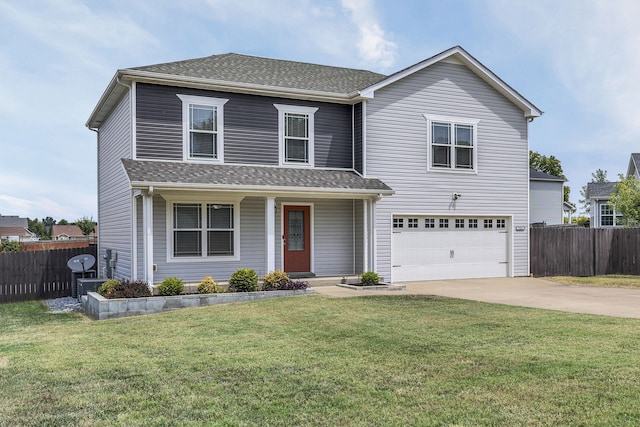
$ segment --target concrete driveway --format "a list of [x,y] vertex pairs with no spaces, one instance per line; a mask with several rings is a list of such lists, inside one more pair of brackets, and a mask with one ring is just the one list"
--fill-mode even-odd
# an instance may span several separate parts
[[411,294],[434,295],[518,306],[619,317],[640,318],[640,289],[602,288],[560,284],[542,279],[525,277],[527,278],[503,278],[408,282],[402,283],[407,289],[390,291],[374,290],[354,290],[333,286],[314,287],[317,293],[336,297],[346,297],[372,295],[394,295]]

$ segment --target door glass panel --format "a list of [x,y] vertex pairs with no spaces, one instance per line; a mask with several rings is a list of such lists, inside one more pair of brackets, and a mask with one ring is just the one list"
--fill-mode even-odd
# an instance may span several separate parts
[[297,251],[305,249],[304,234],[304,211],[296,211],[290,210],[288,213],[288,240],[287,245],[289,251]]

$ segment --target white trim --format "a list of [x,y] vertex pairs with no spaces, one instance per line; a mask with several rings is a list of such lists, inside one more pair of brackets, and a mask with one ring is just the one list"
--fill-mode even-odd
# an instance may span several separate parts
[[366,105],[367,107],[367,101],[363,99],[362,104],[362,176],[366,178],[367,176],[367,129],[366,120],[367,110]]
[[131,99],[130,112],[131,110],[131,126],[130,130],[131,134],[131,146],[130,159],[137,159],[137,120],[136,116],[137,114],[137,110],[136,106],[137,104],[136,100],[137,96],[137,86],[135,81],[131,83],[131,89],[129,92]]
[[520,108],[524,113],[524,117],[529,118],[534,118],[542,115],[542,111],[535,106],[507,84],[489,69],[479,62],[458,45],[432,57],[416,64],[392,75],[385,79],[371,86],[360,91],[361,96],[367,98],[373,98],[376,91],[426,68],[436,63],[452,57],[459,61],[504,96]]
[[[277,104],[273,104],[278,111],[278,126],[279,166],[296,167],[314,167],[315,163],[315,155],[314,157],[315,147],[314,116],[318,109],[315,107],[307,107],[291,105]],[[291,162],[287,162],[284,155],[285,131],[284,121],[286,113],[297,114],[304,114],[308,116],[308,163]]]
[[369,203],[370,203],[371,207],[370,212],[371,236],[370,241],[371,249],[370,247],[371,261],[371,270],[377,273],[377,264],[378,266],[377,257],[377,238],[376,215],[376,205],[377,203],[375,199],[371,199]]
[[269,273],[275,270],[275,210],[276,208],[274,196],[268,196],[265,200],[265,218],[266,240],[266,250],[267,260],[266,271]]
[[[436,172],[478,174],[478,165],[477,163],[479,146],[478,137],[478,129],[479,119],[467,118],[448,116],[435,115],[423,113],[423,117],[427,120],[427,172]],[[432,163],[433,159],[432,140],[433,142],[432,127],[432,123],[445,123],[451,125],[450,154],[450,159],[451,167],[433,167]],[[455,125],[472,126],[472,136],[473,140],[472,151],[472,156],[473,168],[455,168],[456,159],[455,130]]]
[[371,226],[369,223],[369,217],[368,213],[369,207],[369,200],[365,199],[363,202],[363,272],[370,271],[370,261],[369,257],[370,251],[370,230]]
[[[240,261],[240,202],[243,197],[238,195],[234,197],[227,195],[220,197],[217,195],[204,195],[200,196],[180,195],[174,195],[162,194],[166,201],[166,258],[167,263],[171,263],[216,262]],[[202,254],[198,257],[175,257],[173,254],[173,205],[177,203],[189,203],[201,205],[201,215],[202,221],[201,225],[202,235]],[[231,204],[234,208],[234,225],[233,229],[234,235],[234,255],[230,256],[208,256],[206,248],[206,218],[207,214],[206,207],[207,204]]]
[[[183,151],[183,161],[214,162],[224,163],[224,106],[229,100],[227,99],[177,94],[176,95],[182,102],[182,129]],[[211,159],[190,156],[189,139],[190,132],[189,121],[189,106],[193,104],[203,105],[217,108],[216,109],[216,157]]]
[[315,265],[314,236],[315,232],[314,219],[314,203],[306,202],[281,202],[280,214],[281,224],[280,229],[282,236],[280,240],[280,252],[281,258],[280,263],[282,271],[285,271],[284,260],[284,256],[285,252],[284,247],[284,239],[283,239],[285,227],[284,208],[286,206],[308,206],[310,209],[310,266],[310,272],[315,272]]

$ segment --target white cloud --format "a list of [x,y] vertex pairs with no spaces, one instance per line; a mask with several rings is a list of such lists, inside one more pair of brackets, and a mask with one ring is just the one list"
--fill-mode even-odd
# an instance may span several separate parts
[[372,65],[387,69],[395,65],[397,49],[397,44],[390,40],[378,22],[376,15],[374,6],[371,0],[341,0],[343,8],[350,13],[352,22],[357,28],[359,33],[358,46],[360,56],[366,65]]
[[524,3],[500,0],[492,2],[494,16],[516,36],[521,38],[530,50],[545,58],[570,95],[580,103],[586,112],[596,113],[619,124],[627,131],[634,133],[640,132],[640,87],[637,82],[640,71],[640,56],[637,51],[640,44],[640,26],[636,23],[640,13],[640,3],[635,0],[599,1],[566,0],[561,2],[550,0]]

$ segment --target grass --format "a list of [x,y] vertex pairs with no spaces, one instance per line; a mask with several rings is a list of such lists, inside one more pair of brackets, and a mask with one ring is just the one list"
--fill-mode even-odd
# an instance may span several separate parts
[[632,275],[599,275],[601,276],[585,277],[559,276],[549,277],[544,277],[544,279],[566,284],[571,284],[584,286],[603,287],[635,288],[640,288],[640,276]]
[[258,426],[308,425],[321,426],[399,426],[448,425],[471,426],[522,425],[589,425],[634,426],[640,424],[638,344],[640,340],[640,320],[555,312],[427,296],[379,296],[338,299],[314,295],[181,310],[157,315],[93,322],[78,314],[49,314],[39,302],[0,305],[0,425],[157,426],[173,425]]

